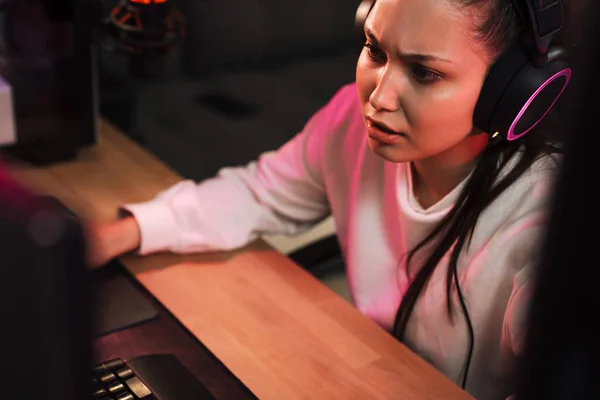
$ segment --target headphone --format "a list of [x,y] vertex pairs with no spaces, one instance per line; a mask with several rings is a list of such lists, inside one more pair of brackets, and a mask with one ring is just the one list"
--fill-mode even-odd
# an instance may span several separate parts
[[[508,48],[491,67],[484,82],[474,112],[473,123],[476,128],[491,135],[490,142],[495,143],[502,140],[512,141],[523,136],[534,128],[547,114],[564,91],[571,79],[572,71],[564,57],[563,49],[551,46],[552,39],[562,27],[563,12],[561,0],[512,0],[517,13],[527,26],[528,34],[522,40]],[[364,35],[364,23],[376,0],[363,0],[356,11],[355,23],[363,44],[366,39]]]

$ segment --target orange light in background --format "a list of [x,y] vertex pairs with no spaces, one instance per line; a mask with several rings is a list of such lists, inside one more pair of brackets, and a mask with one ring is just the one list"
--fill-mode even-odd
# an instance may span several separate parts
[[130,0],[131,3],[141,4],[145,5],[153,3],[156,4],[166,3],[169,0]]

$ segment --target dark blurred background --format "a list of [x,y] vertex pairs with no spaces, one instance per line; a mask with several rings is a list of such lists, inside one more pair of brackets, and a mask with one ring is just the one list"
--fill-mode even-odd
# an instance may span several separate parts
[[[341,86],[354,81],[355,65],[360,49],[354,27],[354,16],[360,0],[171,0],[172,4],[181,12],[186,22],[186,35],[182,43],[164,58],[164,74],[157,78],[143,79],[131,77],[126,56],[100,52],[99,69],[101,111],[104,117],[130,135],[186,178],[199,180],[212,176],[223,166],[244,164],[254,159],[263,151],[276,149],[301,130],[309,117],[329,100]],[[103,0],[106,11],[116,4],[117,0]]]

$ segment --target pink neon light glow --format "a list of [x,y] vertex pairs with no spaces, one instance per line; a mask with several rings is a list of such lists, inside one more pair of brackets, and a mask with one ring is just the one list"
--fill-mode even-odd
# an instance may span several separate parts
[[[508,132],[507,136],[507,140],[514,140],[524,135],[536,126],[546,115],[554,105],[558,99],[562,94],[571,78],[572,72],[571,68],[565,68],[555,74],[551,77],[542,85],[538,88],[534,94],[530,97],[521,110],[511,125]],[[552,82],[556,79],[564,76],[566,79],[565,83],[559,94],[539,120],[530,127],[520,134],[516,135],[514,134],[514,130],[517,124],[521,118],[538,94],[542,91]]]

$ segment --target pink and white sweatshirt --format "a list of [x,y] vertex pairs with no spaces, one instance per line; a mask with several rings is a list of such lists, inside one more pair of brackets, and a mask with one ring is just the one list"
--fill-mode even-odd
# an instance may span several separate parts
[[[263,234],[296,234],[311,227],[332,214],[347,267],[347,277],[353,301],[358,310],[389,331],[401,299],[409,284],[404,262],[406,253],[430,232],[453,206],[465,181],[435,205],[423,210],[414,197],[409,163],[396,164],[384,160],[370,151],[355,84],[349,84],[340,89],[330,101],[311,118],[300,133],[276,151],[265,153],[247,166],[222,169],[216,177],[199,183],[183,180],[148,202],[124,206],[134,215],[141,229],[140,254],[168,251],[184,253],[237,249]],[[474,352],[468,376],[467,391],[480,400],[505,399],[510,393],[509,373],[522,344],[524,329],[523,319],[531,290],[531,277],[550,189],[556,167],[555,162],[547,158],[538,161],[481,214],[469,249],[464,249],[458,264],[459,280],[475,332]],[[455,293],[456,314],[452,324],[447,316],[445,279],[449,257],[448,253],[434,273],[416,306],[407,327],[406,344],[451,379],[460,383],[469,343],[468,329]],[[412,274],[426,254],[422,252],[415,257]]]

